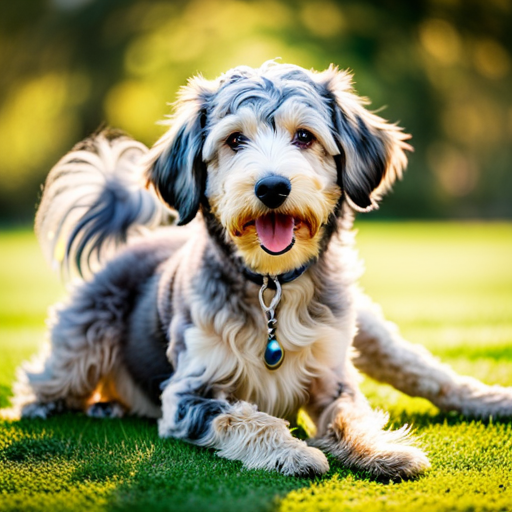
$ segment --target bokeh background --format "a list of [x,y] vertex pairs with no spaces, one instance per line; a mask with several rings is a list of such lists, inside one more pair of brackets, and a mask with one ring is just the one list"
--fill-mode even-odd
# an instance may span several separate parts
[[[512,0],[0,0],[0,409],[9,406],[16,367],[39,351],[44,339],[46,308],[64,297],[64,288],[45,265],[31,226],[42,183],[51,166],[78,141],[105,124],[120,127],[150,146],[164,130],[157,122],[170,113],[178,88],[197,72],[210,79],[239,64],[257,66],[274,57],[309,68],[324,69],[332,62],[354,72],[357,91],[373,100],[371,107],[412,134],[414,148],[406,176],[375,212],[357,217],[369,220],[357,236],[357,245],[367,268],[361,286],[400,327],[405,338],[420,343],[459,372],[491,384],[512,385]],[[452,414],[444,415],[423,399],[413,399],[366,379],[362,389],[374,407],[391,412],[391,425],[411,424],[432,460],[433,470],[418,480],[396,484],[371,481],[333,462],[333,472],[319,482],[242,470],[241,465],[179,441],[158,439],[155,424],[133,418],[105,423],[78,415],[65,415],[43,422],[10,422],[0,419],[0,511],[145,511],[190,510],[255,511],[346,510],[371,512],[388,510],[509,510],[512,502],[512,425],[509,421],[471,422]],[[394,222],[406,219],[434,219],[427,222]],[[463,220],[506,220],[502,222],[459,222]]]
[[413,137],[414,149],[405,181],[397,185],[393,194],[371,218],[512,218],[512,2],[508,0],[294,0],[199,0],[183,1],[129,0],[16,0],[0,6],[0,224],[24,223],[32,220],[43,180],[51,166],[78,141],[105,123],[122,129],[149,145],[164,131],[156,122],[168,114],[178,88],[192,75],[199,73],[210,79],[239,64],[256,66],[273,57],[308,68],[325,69],[331,62],[354,71],[356,87],[385,118],[399,122]]

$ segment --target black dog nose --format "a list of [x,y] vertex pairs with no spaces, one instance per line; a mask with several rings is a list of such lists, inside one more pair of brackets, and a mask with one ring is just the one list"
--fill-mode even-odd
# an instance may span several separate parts
[[287,178],[280,176],[276,176],[268,176],[258,181],[255,186],[255,195],[261,200],[265,206],[272,209],[277,208],[282,205],[290,193],[291,191],[291,183]]

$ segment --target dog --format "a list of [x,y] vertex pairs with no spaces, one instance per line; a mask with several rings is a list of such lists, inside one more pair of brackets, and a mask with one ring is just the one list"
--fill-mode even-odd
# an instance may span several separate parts
[[[421,347],[409,344],[357,286],[360,269],[351,230],[355,212],[369,212],[405,169],[409,135],[366,108],[367,102],[354,93],[350,74],[332,66],[321,73],[271,61],[258,68],[238,67],[211,81],[195,76],[182,90],[168,130],[151,149],[121,133],[103,131],[80,143],[50,171],[36,218],[36,232],[46,256],[69,277],[84,276],[74,286],[66,303],[55,306],[49,318],[49,346],[39,358],[20,368],[13,403],[23,417],[43,417],[66,410],[82,410],[95,417],[116,417],[128,414],[157,418],[160,437],[172,437],[215,450],[220,457],[242,461],[245,467],[280,471],[283,475],[316,476],[329,470],[326,452],[345,465],[381,478],[411,478],[430,468],[427,456],[413,443],[409,427],[386,431],[387,414],[372,410],[359,388],[357,369],[408,394],[429,399],[442,410],[455,410],[472,417],[507,416],[512,412],[512,390],[457,375]],[[289,433],[300,409],[307,411],[317,430],[307,443]]]

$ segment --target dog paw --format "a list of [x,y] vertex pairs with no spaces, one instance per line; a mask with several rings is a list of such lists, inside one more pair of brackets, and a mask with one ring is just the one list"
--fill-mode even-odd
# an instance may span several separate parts
[[45,419],[56,414],[60,413],[65,412],[66,408],[65,404],[63,400],[54,400],[56,401],[44,402],[34,402],[24,405],[21,410],[21,417],[26,418],[35,419],[33,418]]
[[275,460],[273,468],[269,467],[268,469],[274,469],[285,475],[306,478],[312,478],[326,473],[329,469],[329,464],[325,455],[321,451],[316,448],[307,446],[305,442],[299,441],[300,445],[292,447],[280,449],[274,455]]
[[431,466],[429,461],[424,452],[417,448],[412,446],[392,446],[387,450],[381,451],[375,454],[371,461],[369,461],[367,469],[372,475],[379,478],[400,479],[408,479],[416,477],[428,470]]
[[376,478],[397,480],[414,478],[422,474],[430,468],[430,463],[426,455],[418,448],[409,444],[378,442],[374,439],[371,443],[362,436],[351,440],[350,442],[339,440],[336,436],[332,435],[323,438],[307,440],[309,444],[330,453],[344,465],[351,468],[366,471]]
[[87,416],[94,418],[120,418],[124,416],[125,412],[124,408],[117,402],[114,401],[110,402],[99,402],[92,404],[88,407],[86,412]]

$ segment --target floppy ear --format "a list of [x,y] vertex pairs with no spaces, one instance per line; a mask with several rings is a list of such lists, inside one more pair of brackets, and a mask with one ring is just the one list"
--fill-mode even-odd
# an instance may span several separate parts
[[168,123],[171,127],[157,142],[150,151],[146,160],[146,175],[148,183],[153,185],[157,193],[166,204],[177,211],[179,216],[178,225],[186,224],[194,219],[198,211],[205,191],[206,175],[206,166],[202,158],[202,150],[205,137],[207,104],[213,93],[211,83],[199,76],[189,81],[188,85],[181,90],[175,114]]
[[405,141],[411,138],[400,128],[363,108],[369,101],[356,95],[353,90],[351,75],[332,66],[328,70],[318,75],[322,82],[329,100],[332,113],[332,125],[333,135],[340,152],[335,158],[338,169],[338,182],[349,204],[356,210],[366,212],[378,207],[377,202],[382,194],[388,190],[396,179],[400,178],[407,162],[404,150],[413,150]]

